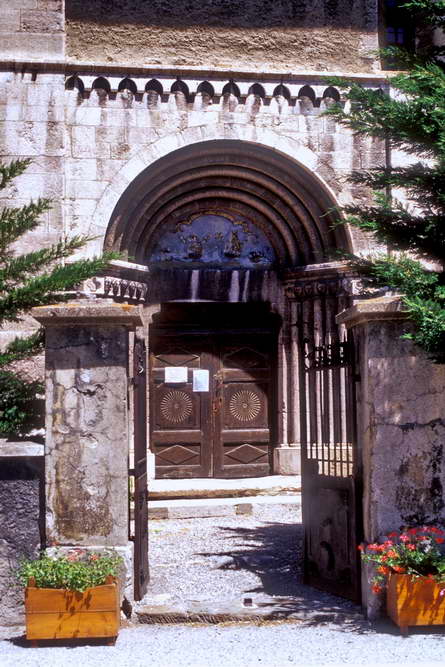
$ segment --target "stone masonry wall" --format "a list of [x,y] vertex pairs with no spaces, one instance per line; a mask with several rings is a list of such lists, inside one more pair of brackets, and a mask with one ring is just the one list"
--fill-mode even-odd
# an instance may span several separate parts
[[[52,209],[41,216],[41,224],[32,232],[21,238],[17,246],[18,251],[27,252],[59,240],[64,234],[63,206],[64,184],[65,131],[64,118],[64,74],[47,74],[34,76],[29,72],[0,71],[0,152],[1,160],[7,163],[15,159],[30,157],[33,161],[24,174],[14,180],[7,188],[0,191],[0,206],[19,206],[39,197],[47,197],[52,199]],[[19,332],[27,332],[35,327],[35,321],[29,317],[22,322],[6,325],[0,332],[0,345],[6,344]],[[31,368],[30,376],[36,376]]]
[[0,458],[0,626],[13,626],[23,621],[23,588],[19,585],[14,573],[20,559],[24,557],[36,557],[41,544],[43,535],[44,516],[41,507],[43,499],[43,467],[41,459],[10,459]]
[[377,0],[283,0],[276,2],[269,0],[190,0],[186,3],[175,3],[159,0],[148,2],[141,0],[66,0],[67,29],[67,49],[69,57],[75,60],[99,62],[123,62],[169,66],[198,66],[239,69],[300,71],[305,70],[368,71],[380,67],[373,51],[377,49]]
[[0,0],[0,58],[43,60],[53,60],[64,56],[65,44],[64,23],[64,0]]

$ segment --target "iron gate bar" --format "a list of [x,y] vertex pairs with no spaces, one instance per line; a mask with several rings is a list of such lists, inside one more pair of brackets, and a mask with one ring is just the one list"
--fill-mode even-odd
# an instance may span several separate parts
[[303,392],[301,411],[302,439],[303,513],[305,528],[305,580],[308,584],[357,601],[360,597],[360,564],[355,546],[361,538],[361,513],[359,504],[360,474],[356,439],[354,345],[352,336],[346,337],[334,320],[340,308],[339,298],[330,295],[302,301],[297,307],[300,354],[300,381]]
[[148,504],[147,469],[146,387],[147,383],[146,360],[146,348],[144,340],[135,337],[133,352],[134,423],[134,559],[134,594],[135,600],[141,600],[146,593],[149,578],[148,555]]

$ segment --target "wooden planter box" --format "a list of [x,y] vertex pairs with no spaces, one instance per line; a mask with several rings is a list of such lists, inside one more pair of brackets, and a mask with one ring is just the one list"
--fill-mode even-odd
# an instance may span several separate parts
[[409,626],[445,625],[445,585],[439,584],[426,578],[418,578],[402,574],[390,574],[388,579],[387,594],[387,611],[389,616],[399,627],[403,635],[407,634]]
[[108,576],[106,584],[88,589],[82,593],[61,589],[36,588],[31,580],[25,590],[26,638],[33,641],[55,639],[100,638],[111,638],[115,639],[118,634],[120,622],[119,586],[114,578]]

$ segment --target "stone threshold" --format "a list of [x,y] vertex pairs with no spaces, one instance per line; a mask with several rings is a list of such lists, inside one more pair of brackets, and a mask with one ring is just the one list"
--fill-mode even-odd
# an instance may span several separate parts
[[235,479],[198,478],[192,479],[160,479],[150,480],[148,484],[149,490],[149,501],[161,500],[211,498],[231,498],[268,495],[273,496],[297,493],[301,493],[301,475],[272,475],[266,477]]
[[180,623],[211,624],[238,622],[263,623],[267,622],[288,621],[296,623],[344,623],[361,621],[365,618],[358,606],[353,605],[351,609],[340,609],[334,605],[328,605],[311,600],[309,604],[304,597],[286,596],[281,597],[269,596],[246,596],[242,599],[220,600],[168,600],[169,596],[155,596],[160,600],[141,601],[134,606],[132,619],[139,624],[176,624]]
[[200,518],[255,514],[256,509],[269,505],[279,505],[294,506],[297,515],[301,510],[301,495],[298,491],[291,495],[257,496],[250,497],[248,502],[238,498],[207,498],[172,500],[157,500],[148,502],[148,518],[154,520]]

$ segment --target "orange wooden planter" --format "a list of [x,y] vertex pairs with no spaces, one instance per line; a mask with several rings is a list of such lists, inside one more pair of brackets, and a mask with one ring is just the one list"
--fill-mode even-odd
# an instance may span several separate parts
[[106,584],[88,589],[82,593],[61,589],[36,588],[31,580],[25,590],[26,634],[27,639],[32,641],[52,639],[105,638],[117,638],[120,622],[119,588],[116,580],[112,577],[108,577]]
[[402,633],[406,634],[409,626],[445,625],[445,585],[439,584],[426,578],[418,578],[407,575],[391,573],[388,578],[387,595],[387,611],[389,616],[400,628]]

